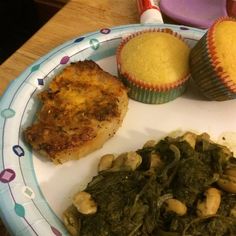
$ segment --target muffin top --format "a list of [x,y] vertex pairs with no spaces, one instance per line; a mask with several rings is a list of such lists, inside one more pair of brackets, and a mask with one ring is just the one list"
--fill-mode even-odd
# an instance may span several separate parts
[[170,84],[182,79],[188,75],[189,71],[189,66],[188,61],[190,50],[187,44],[181,39],[176,36],[166,32],[144,32],[132,38],[126,43],[124,45],[120,52],[119,59],[121,73],[128,75],[135,80],[139,80],[156,85],[161,85]]
[[236,83],[236,65],[235,61],[236,55],[236,45],[235,41],[236,37],[236,21],[230,20],[225,20],[216,25],[215,30],[214,40],[215,52],[218,59],[219,66],[223,67],[223,71],[229,75],[230,79]]

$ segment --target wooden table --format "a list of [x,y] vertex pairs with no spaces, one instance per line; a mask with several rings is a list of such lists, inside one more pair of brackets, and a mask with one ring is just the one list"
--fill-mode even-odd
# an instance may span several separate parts
[[0,97],[7,87],[10,81],[14,80],[17,76],[36,60],[57,46],[68,40],[88,32],[95,31],[101,28],[133,23],[139,23],[139,17],[136,5],[136,0],[95,0],[97,1],[89,0],[71,0],[36,33],[20,48],[1,65],[0,66]]

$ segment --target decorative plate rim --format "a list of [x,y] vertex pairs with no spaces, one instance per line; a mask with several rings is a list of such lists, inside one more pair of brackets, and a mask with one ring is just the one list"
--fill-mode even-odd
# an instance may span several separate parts
[[[92,50],[96,51],[100,43],[107,42],[111,39],[121,39],[121,37],[132,32],[150,28],[170,28],[175,31],[188,32],[196,33],[198,38],[204,34],[204,30],[194,28],[180,25],[160,24],[132,24],[108,28],[106,28],[71,39],[53,49],[49,52],[37,60],[28,67],[14,80],[10,84],[2,96],[0,102],[0,145],[1,149],[0,160],[0,194],[2,197],[0,204],[0,214],[9,231],[15,235],[54,235],[58,236],[63,235],[69,235],[61,222],[50,207],[42,193],[36,177],[30,152],[28,147],[20,139],[20,130],[22,121],[27,117],[24,112],[28,104],[19,108],[22,113],[21,117],[15,116],[15,112],[13,108],[16,99],[22,92],[23,87],[32,91],[25,94],[29,102],[34,92],[44,84],[44,78],[55,71],[61,69],[69,62],[72,57],[76,58],[77,55],[69,55],[69,50],[73,51],[74,46],[78,47],[80,50],[75,53],[80,54],[84,50]],[[10,141],[6,140],[5,130],[9,120],[16,117],[20,119],[18,131],[16,141],[15,145],[12,146]],[[12,162],[8,166],[4,149],[8,149],[8,154],[10,153],[11,157],[8,156]],[[49,212],[50,219],[44,217],[41,211]],[[21,191],[20,197],[12,194],[16,189]],[[30,214],[29,210],[36,209],[40,212],[37,216],[33,210]],[[43,79],[39,79],[35,82],[36,75],[43,76]],[[45,69],[48,73],[39,70],[40,67]],[[31,75],[35,79],[31,81]],[[9,135],[11,138],[11,130]],[[26,156],[29,158],[24,158]]]

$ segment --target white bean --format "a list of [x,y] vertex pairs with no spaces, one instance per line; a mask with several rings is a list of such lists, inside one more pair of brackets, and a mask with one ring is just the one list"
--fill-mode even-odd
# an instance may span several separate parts
[[207,198],[203,201],[198,201],[197,206],[197,215],[200,216],[207,216],[216,214],[219,208],[221,200],[221,194],[219,190],[215,188],[212,187],[212,188],[207,189],[205,193],[204,194],[206,197]]
[[135,152],[127,152],[129,153],[124,153],[120,155],[113,161],[113,165],[112,166],[111,171],[118,171],[124,169],[128,169],[135,170],[142,162],[142,157],[138,154]]
[[97,211],[97,206],[95,202],[92,198],[91,194],[88,193],[84,191],[77,193],[73,200],[73,204],[77,209],[80,213],[85,214],[95,214]]
[[137,169],[142,162],[142,157],[138,154],[135,152],[128,152],[127,157],[125,161],[124,165],[131,168],[131,170],[133,170]]
[[152,147],[154,147],[157,143],[157,141],[155,140],[148,140],[143,146],[143,148]]
[[114,155],[110,154],[105,154],[107,155],[102,156],[98,165],[98,170],[99,172],[102,171],[110,169],[112,166],[113,161],[114,159]]
[[195,148],[197,137],[197,135],[191,132],[187,132],[182,136],[182,140],[183,140],[189,143],[190,147],[191,146],[194,150]]
[[165,200],[166,209],[167,211],[171,211],[176,213],[178,215],[182,216],[186,214],[187,212],[187,208],[185,204],[178,200],[173,198],[172,198]]
[[163,166],[163,161],[162,163],[161,157],[159,153],[151,153],[150,160],[150,169],[155,169],[159,167]]
[[229,175],[222,175],[218,181],[217,182],[218,186],[223,190],[230,193],[236,193],[236,177]]

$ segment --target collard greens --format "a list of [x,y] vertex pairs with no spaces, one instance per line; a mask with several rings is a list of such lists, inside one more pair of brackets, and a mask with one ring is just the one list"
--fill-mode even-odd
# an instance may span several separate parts
[[[212,142],[207,134],[197,135],[190,133],[177,138],[168,137],[151,146],[147,145],[135,153],[142,157],[141,163],[133,170],[128,166],[120,165],[118,169],[113,167],[100,171],[98,175],[93,178],[84,191],[90,194],[97,207],[96,213],[92,214],[82,214],[73,203],[64,213],[64,221],[66,226],[72,235],[83,236],[148,236],[152,235],[159,236],[196,236],[200,235],[209,236],[223,236],[236,235],[236,198],[235,189],[228,191],[229,190],[219,183],[222,178],[229,176],[225,173],[231,173],[230,180],[234,180],[233,176],[236,171],[236,160],[228,148]],[[215,213],[202,215],[197,213],[199,202],[207,203],[206,191],[211,188],[218,190],[220,197],[220,205]],[[168,199],[176,199],[188,209],[183,213],[169,209],[166,203]],[[152,157],[159,157],[157,165],[153,165],[152,161]],[[231,187],[235,188],[235,182],[230,182]],[[231,172],[227,172],[230,168]],[[121,154],[124,156],[128,154]]]

